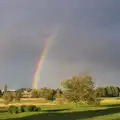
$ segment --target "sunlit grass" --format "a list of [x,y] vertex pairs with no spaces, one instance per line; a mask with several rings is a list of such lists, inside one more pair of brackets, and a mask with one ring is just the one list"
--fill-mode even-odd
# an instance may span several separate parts
[[[104,98],[100,106],[91,105],[81,104],[80,104],[77,109],[74,104],[74,103],[61,104],[53,105],[38,105],[41,107],[42,111],[38,112],[28,112],[16,114],[10,115],[5,108],[0,108],[0,120],[22,120],[20,119],[25,120],[67,120],[68,117],[68,120],[119,120],[120,118],[120,100],[117,98]],[[35,99],[37,100],[22,100],[21,103],[31,102],[31,104],[35,102],[40,103],[46,103],[51,101],[45,100],[39,100]]]

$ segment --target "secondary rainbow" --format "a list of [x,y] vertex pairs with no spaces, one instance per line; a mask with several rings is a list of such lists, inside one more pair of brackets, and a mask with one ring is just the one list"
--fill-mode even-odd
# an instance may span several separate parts
[[49,47],[52,41],[55,37],[55,35],[53,35],[49,37],[48,36],[47,40],[46,40],[41,54],[40,59],[37,66],[34,76],[32,86],[33,89],[37,89],[39,80],[40,80],[41,71],[42,71],[43,64],[45,60],[46,55]]

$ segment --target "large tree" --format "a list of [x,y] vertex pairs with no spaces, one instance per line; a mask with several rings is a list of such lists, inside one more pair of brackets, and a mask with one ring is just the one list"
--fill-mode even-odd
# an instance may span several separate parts
[[49,100],[53,100],[52,101],[55,99],[56,91],[56,90],[49,88],[41,88],[39,91],[39,96],[45,98]]
[[98,102],[95,96],[94,84],[92,80],[92,77],[89,75],[84,74],[80,75],[74,76],[70,79],[62,81],[62,85],[65,97],[69,100],[74,102],[76,105],[77,108],[77,104],[81,101],[84,101],[88,103],[89,104],[94,103],[98,103]]

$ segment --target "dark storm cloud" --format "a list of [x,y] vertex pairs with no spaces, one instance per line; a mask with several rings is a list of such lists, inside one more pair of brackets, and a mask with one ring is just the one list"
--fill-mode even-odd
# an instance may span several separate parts
[[[65,79],[65,78],[77,73],[86,71],[93,75],[94,79],[96,80],[96,84],[102,85],[109,84],[119,84],[120,63],[119,65],[120,57],[119,53],[120,49],[120,33],[119,35],[120,27],[120,9],[119,7],[120,1],[118,0],[67,0],[56,1],[56,0],[19,0],[1,0],[0,3],[0,67],[0,76],[1,84],[8,83],[10,87],[30,87],[32,83],[32,80],[36,65],[43,47],[44,40],[51,35],[54,28],[58,26],[58,31],[55,43],[49,50],[44,64],[43,70],[41,74],[40,87],[47,86],[55,87],[59,86],[60,80]],[[23,83],[26,82],[26,84]]]

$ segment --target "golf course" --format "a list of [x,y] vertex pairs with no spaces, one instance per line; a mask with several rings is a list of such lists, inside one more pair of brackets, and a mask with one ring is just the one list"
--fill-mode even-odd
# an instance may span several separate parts
[[7,107],[5,106],[3,106],[3,102],[1,99],[0,104],[0,120],[120,120],[120,99],[118,98],[104,98],[101,100],[101,104],[97,106],[95,105],[90,105],[82,104],[80,103],[77,108],[75,107],[74,103],[70,103],[58,104],[60,103],[56,101],[50,102],[52,101],[41,99],[37,99],[38,98],[34,99],[24,99],[19,103],[12,103],[10,104],[22,105],[20,104],[24,105],[29,104],[34,105],[32,104],[39,106],[41,109],[41,111],[37,112],[26,112],[15,114],[11,114],[7,112]]
[[0,0],[0,120],[120,120],[120,0]]

